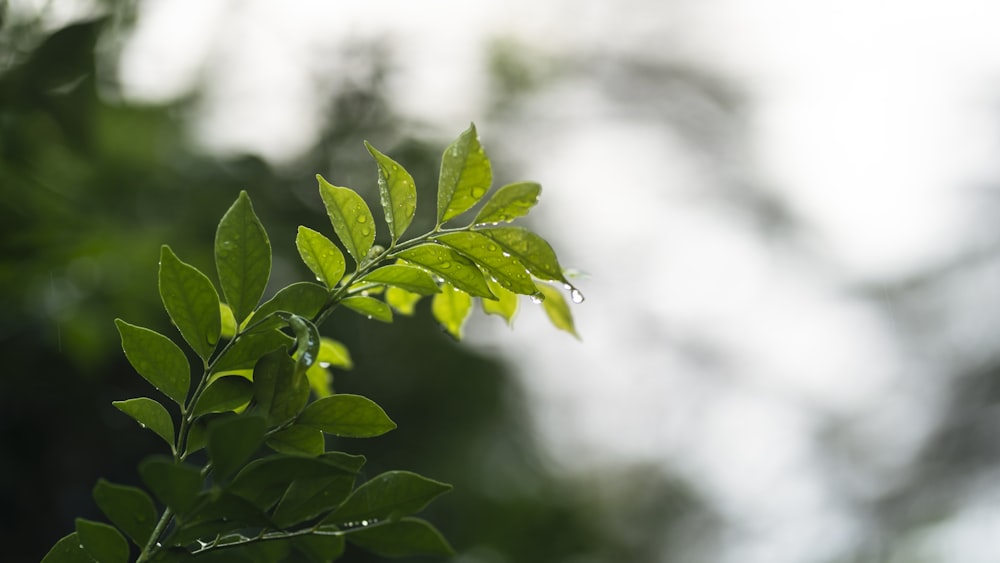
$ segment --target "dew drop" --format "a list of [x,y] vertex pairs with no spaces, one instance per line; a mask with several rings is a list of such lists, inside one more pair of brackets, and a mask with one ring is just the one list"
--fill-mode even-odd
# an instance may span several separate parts
[[329,368],[331,364],[328,362],[319,362],[320,367],[325,368]]
[[540,293],[538,293],[530,295],[530,299],[533,303],[537,304],[541,304],[544,300],[544,295]]
[[371,232],[372,231],[368,228],[366,227],[361,229],[361,232],[363,236],[368,236]]
[[511,257],[510,253],[503,251],[502,253],[503,257],[507,258]]
[[147,425],[143,423],[139,423],[140,427],[144,429],[148,428],[147,427]]
[[585,299],[582,293],[576,288],[572,288],[570,294],[572,302],[577,304],[582,303]]
[[443,262],[442,261],[439,265],[440,268],[444,269],[448,269],[451,267],[451,263],[447,261]]
[[361,526],[368,526],[369,522],[366,520],[362,520],[360,523]]
[[491,244],[487,247],[489,251],[494,252],[496,251],[498,247],[496,245],[492,244]]

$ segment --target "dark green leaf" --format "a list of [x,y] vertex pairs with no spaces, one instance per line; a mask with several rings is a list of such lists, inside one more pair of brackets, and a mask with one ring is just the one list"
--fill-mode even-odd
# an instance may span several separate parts
[[190,366],[183,352],[168,338],[151,330],[130,324],[120,319],[116,319],[115,323],[120,334],[123,349],[128,360],[138,373],[156,388],[179,404],[183,406],[190,384]]
[[518,298],[516,294],[503,288],[499,283],[492,280],[487,280],[491,290],[499,298],[495,301],[491,300],[480,300],[484,312],[488,314],[493,314],[501,316],[506,320],[508,325],[511,325],[518,306]]
[[173,421],[167,410],[159,403],[152,399],[143,397],[120,401],[115,401],[111,404],[137,421],[143,428],[147,428],[161,437],[173,448],[175,438]]
[[472,299],[467,293],[458,290],[446,283],[442,288],[442,292],[434,296],[431,307],[433,315],[454,338],[461,340],[463,336],[463,326],[471,311]]
[[270,244],[265,230],[254,212],[250,199],[245,191],[241,191],[237,199],[220,221],[215,238],[215,258],[221,286],[227,302],[233,311],[237,323],[241,322],[258,304],[269,279],[272,258]]
[[82,546],[79,536],[75,531],[57,541],[41,561],[41,563],[95,563],[94,559],[86,552]]
[[454,249],[475,262],[506,289],[524,295],[536,295],[538,291],[524,265],[516,258],[508,254],[495,242],[490,238],[478,232],[463,231],[436,236],[436,240]]
[[420,294],[414,293],[395,287],[390,287],[386,290],[385,297],[385,302],[394,310],[400,314],[409,316],[414,313],[416,305],[422,297]]
[[269,425],[280,424],[298,415],[306,405],[309,395],[309,383],[304,373],[295,370],[295,361],[281,350],[276,350],[262,357],[254,368],[254,396],[258,409],[266,418]]
[[447,247],[434,243],[426,243],[401,251],[396,255],[400,258],[424,268],[460,289],[472,295],[495,300],[479,268],[470,260]]
[[393,241],[398,240],[410,224],[415,214],[417,193],[413,179],[409,173],[400,165],[392,159],[380,152],[366,141],[365,146],[376,161],[379,173],[378,186],[387,224]]
[[392,322],[393,318],[391,309],[387,304],[375,298],[363,296],[351,296],[343,299],[340,304],[368,318],[388,323]]
[[314,428],[294,425],[269,436],[266,440],[266,444],[275,451],[280,453],[313,456],[321,455],[325,449],[325,441],[322,431]]
[[200,416],[207,413],[231,411],[248,403],[253,397],[254,391],[252,382],[245,377],[234,375],[217,378],[210,383],[199,398],[194,408],[194,416]]
[[418,512],[424,508],[435,498],[452,489],[450,485],[433,480],[408,471],[390,471],[377,476],[357,488],[339,508],[323,521],[325,525],[330,523],[343,524],[363,520],[376,521],[387,519],[395,519]]
[[303,536],[299,536],[295,538],[293,543],[297,551],[303,555],[309,563],[328,563],[337,559],[342,555],[345,547],[345,542],[343,536],[339,535],[313,534]]
[[342,252],[326,237],[320,233],[304,226],[299,226],[296,241],[296,246],[303,261],[322,283],[332,290],[336,286],[345,273],[346,265]]
[[362,396],[346,394],[337,394],[314,401],[302,413],[297,420],[298,424],[319,429],[328,434],[347,437],[375,437],[393,429],[397,426],[376,403]]
[[93,489],[93,497],[96,503],[108,519],[125,533],[140,548],[144,547],[152,532],[158,517],[158,513],[150,497],[140,489],[128,486],[113,484],[101,478]]
[[554,281],[569,284],[565,278],[555,253],[549,244],[538,235],[524,228],[514,226],[483,229],[477,231],[490,237],[508,253],[517,258],[528,270],[531,274],[540,279]]
[[558,289],[543,283],[539,283],[538,287],[545,297],[542,305],[552,324],[559,329],[568,332],[578,339],[580,339],[579,335],[576,331],[571,311],[568,304],[562,294]]
[[268,315],[281,311],[298,315],[308,319],[314,318],[324,306],[329,296],[328,291],[322,286],[309,282],[299,282],[290,285],[277,292],[274,297],[262,305],[254,314],[250,324],[257,330],[284,326],[284,322],[277,318],[272,317],[267,319]]
[[326,367],[331,366],[347,370],[353,369],[353,363],[348,349],[340,342],[327,337],[321,337],[321,341],[318,361]]
[[192,266],[179,260],[169,247],[164,245],[161,250],[159,274],[159,289],[162,301],[169,316],[184,338],[195,352],[204,360],[208,359],[214,351],[221,334],[221,319],[218,294],[211,282],[204,274]]
[[479,212],[473,222],[475,224],[493,224],[503,222],[509,222],[518,217],[524,216],[537,203],[541,188],[539,184],[532,182],[520,182],[506,185],[499,189],[495,193]]
[[241,415],[216,421],[208,426],[207,450],[213,464],[213,471],[215,476],[220,479],[224,479],[238,469],[256,450],[262,442],[265,429],[265,421],[262,417],[245,415]]
[[364,200],[354,191],[348,188],[334,186],[317,174],[321,196],[335,231],[345,248],[358,265],[364,260],[374,241],[375,235],[374,220],[371,212]]
[[227,490],[252,502],[257,506],[266,510],[279,500],[291,482],[306,479],[319,479],[354,474],[337,464],[320,457],[305,457],[294,455],[277,454],[252,461],[234,477]]
[[356,283],[379,283],[399,288],[422,295],[430,295],[438,292],[439,288],[432,277],[425,270],[401,264],[394,264],[379,268],[358,279]]
[[292,483],[280,500],[273,513],[273,519],[279,527],[285,528],[313,518],[336,507],[350,494],[354,483],[354,475],[347,474],[316,479],[298,480]]
[[294,314],[281,313],[277,315],[287,322],[295,335],[297,344],[295,353],[296,363],[296,372],[303,373],[316,362],[319,354],[321,339],[317,327],[309,320]]
[[217,359],[212,367],[212,373],[217,373],[252,368],[263,355],[276,350],[286,351],[295,340],[278,330],[272,329],[270,330],[257,330],[243,334]]
[[79,540],[85,551],[98,563],[128,563],[129,549],[128,542],[116,528],[103,523],[77,518],[76,523],[76,529]]
[[437,556],[449,556],[454,554],[452,548],[436,529],[426,521],[415,518],[404,518],[400,520],[351,530],[347,537],[348,541],[376,554],[385,557],[399,557],[424,555]]
[[198,499],[198,495],[202,488],[203,481],[199,468],[184,463],[176,463],[170,458],[162,456],[151,456],[139,464],[139,473],[144,483],[157,498],[177,515],[183,516],[193,509]]
[[437,221],[439,225],[469,209],[477,203],[487,192],[492,182],[491,165],[478,139],[475,126],[471,125],[469,129],[462,133],[445,151],[442,158],[439,180],[437,207]]
[[188,517],[184,524],[168,537],[170,545],[186,545],[198,539],[213,540],[217,534],[224,534],[246,528],[274,527],[273,521],[256,505],[243,497],[215,488],[199,494],[195,502],[196,508]]
[[325,462],[340,468],[345,471],[351,473],[358,473],[364,465],[366,461],[365,457],[361,455],[355,455],[337,451],[332,451],[326,453],[321,456]]

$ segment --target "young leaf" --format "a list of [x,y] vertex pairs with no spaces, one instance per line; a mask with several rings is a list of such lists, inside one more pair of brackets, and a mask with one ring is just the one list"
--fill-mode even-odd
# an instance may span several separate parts
[[170,248],[164,244],[161,250],[159,274],[159,289],[162,301],[169,316],[184,338],[195,352],[204,360],[208,359],[214,351],[221,334],[221,319],[218,294],[211,282],[206,276],[194,267],[179,260]]
[[450,285],[446,284],[442,287],[442,292],[434,296],[432,303],[432,314],[455,339],[461,340],[463,333],[463,326],[471,310],[471,297],[464,292],[460,291]]
[[580,336],[576,331],[571,311],[565,299],[559,290],[547,284],[541,283],[537,283],[538,287],[545,297],[542,304],[544,309],[552,324],[557,328],[571,334],[579,340]]
[[328,434],[339,436],[361,438],[378,436],[396,428],[396,424],[388,417],[381,407],[369,399],[361,396],[348,394],[337,394],[317,400],[309,405],[298,418],[297,424],[319,429]]
[[379,173],[378,183],[382,206],[393,243],[399,239],[410,224],[415,214],[417,192],[412,176],[399,164],[376,149],[366,141],[365,146],[376,161]]
[[57,541],[42,559],[40,563],[94,563],[94,560],[83,547],[78,532],[73,532]]
[[270,448],[279,453],[311,456],[315,457],[324,453],[325,443],[322,431],[317,429],[298,425],[294,425],[269,436],[265,441]]
[[382,322],[391,323],[393,319],[392,312],[389,306],[385,303],[375,298],[363,296],[351,296],[343,299],[340,304],[354,311],[371,319],[377,320]]
[[127,563],[129,556],[129,547],[127,541],[115,527],[99,522],[78,518],[75,520],[76,530],[80,543],[88,554],[99,563]]
[[541,190],[541,186],[533,182],[521,182],[506,185],[496,191],[475,217],[473,224],[479,225],[509,222],[528,213],[531,208],[537,203]]
[[219,479],[224,479],[238,469],[256,450],[263,440],[265,425],[264,419],[257,416],[240,415],[216,421],[209,425],[206,448],[213,464],[214,475]]
[[401,264],[394,264],[381,267],[359,278],[356,283],[379,283],[398,288],[422,295],[431,295],[438,292],[439,288],[432,277],[428,273],[421,269]]
[[148,495],[140,489],[133,487],[113,484],[100,478],[93,491],[93,498],[98,506],[108,519],[125,533],[138,547],[143,548],[151,535],[158,516],[157,510]]
[[385,557],[399,557],[424,555],[437,556],[449,556],[454,554],[453,549],[435,528],[426,521],[415,518],[404,518],[396,521],[349,530],[347,540],[375,554]]
[[273,512],[273,519],[278,526],[285,528],[315,517],[334,508],[350,495],[354,482],[355,476],[351,474],[347,474],[315,479],[299,480],[292,483],[284,494]]
[[424,508],[435,498],[453,488],[449,485],[406,471],[389,471],[373,478],[357,488],[343,504],[329,516],[324,519],[324,524],[333,523],[341,524],[363,520],[372,520],[395,519],[418,512]]
[[317,174],[320,193],[330,219],[335,231],[345,248],[359,266],[374,242],[375,235],[374,220],[371,212],[364,200],[354,191],[348,188],[334,186]]
[[329,293],[325,287],[309,282],[296,282],[280,290],[269,300],[260,306],[251,318],[247,328],[255,331],[281,327],[287,324],[279,319],[268,316],[281,311],[294,314],[309,319],[314,318],[326,303],[329,297]]
[[170,458],[162,456],[153,456],[142,461],[139,466],[139,473],[144,483],[156,497],[176,514],[182,516],[186,514],[196,506],[203,482],[199,468],[188,464],[176,463]]
[[265,354],[275,350],[281,350],[286,351],[295,340],[281,332],[274,329],[264,331],[255,331],[242,334],[237,341],[228,348],[215,362],[212,367],[212,374],[251,368],[256,364],[257,360]]
[[489,299],[495,299],[494,295],[490,292],[482,273],[474,262],[446,247],[435,243],[424,243],[399,252],[398,257],[421,267],[442,278],[457,288],[472,295]]
[[449,233],[435,237],[436,240],[452,248],[471,259],[499,282],[504,288],[519,294],[534,295],[538,293],[524,265],[512,256],[506,255],[504,250],[490,238],[477,232],[464,231],[460,232]]
[[306,370],[305,375],[308,380],[311,389],[318,399],[334,394],[332,383],[333,378],[331,372],[327,369],[321,366],[320,363],[315,363]]
[[319,356],[318,361],[322,364],[335,367],[346,370],[353,369],[353,363],[349,351],[343,343],[327,337],[321,337]]
[[222,338],[231,339],[236,335],[238,327],[232,309],[226,304],[220,302],[221,334]]
[[128,323],[116,318],[115,323],[120,335],[123,349],[128,360],[138,373],[156,388],[180,405],[184,404],[190,385],[190,365],[182,350],[168,338],[154,331]]
[[111,402],[114,406],[137,421],[143,428],[147,428],[161,437],[173,448],[174,446],[175,434],[173,422],[169,413],[160,403],[152,399],[142,397],[121,401]]
[[416,305],[423,296],[419,294],[410,292],[397,287],[390,287],[386,289],[385,298],[385,302],[394,310],[398,313],[404,315],[409,316],[414,313]]
[[223,293],[235,316],[237,323],[241,322],[258,304],[268,282],[272,260],[270,243],[264,228],[254,212],[250,199],[245,191],[241,191],[237,199],[220,221],[215,237],[215,260]]
[[441,224],[471,208],[486,194],[492,182],[491,165],[478,139],[476,127],[472,125],[463,133],[445,150],[442,159],[439,180],[437,207],[437,225]]
[[484,234],[492,239],[508,253],[517,258],[528,270],[531,274],[540,279],[554,281],[569,284],[565,278],[555,253],[549,244],[542,238],[536,234],[521,227],[511,226],[483,229],[476,231]]
[[296,240],[296,246],[303,261],[316,276],[318,281],[322,282],[327,288],[333,289],[344,275],[346,267],[345,260],[341,251],[327,237],[316,231],[299,225]]
[[487,314],[493,314],[498,315],[504,318],[509,326],[511,325],[518,306],[518,299],[516,294],[501,287],[499,283],[489,279],[488,281],[491,291],[499,298],[495,301],[491,300],[480,300],[483,311]]
[[316,362],[319,352],[321,339],[317,327],[309,320],[297,315],[279,312],[278,316],[287,322],[295,335],[297,344],[295,353],[296,363],[296,372],[303,373]]
[[243,376],[233,375],[218,378],[211,382],[198,399],[193,412],[194,416],[199,416],[210,413],[231,411],[247,404],[253,397],[254,391],[252,382]]
[[254,399],[258,409],[266,418],[269,426],[282,423],[298,415],[305,406],[308,400],[310,387],[305,375],[295,369],[295,361],[280,349],[263,356],[256,364],[253,375]]

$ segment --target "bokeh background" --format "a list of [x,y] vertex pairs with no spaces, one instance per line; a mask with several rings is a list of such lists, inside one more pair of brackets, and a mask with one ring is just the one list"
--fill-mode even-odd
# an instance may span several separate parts
[[[439,154],[448,142],[475,120],[500,183],[524,179],[542,182],[544,196],[527,221],[551,241],[588,299],[574,308],[582,343],[549,327],[540,308],[525,300],[512,332],[497,318],[474,315],[460,344],[435,329],[426,307],[387,326],[336,314],[323,331],[350,345],[357,368],[336,376],[337,389],[369,395],[385,407],[401,427],[383,438],[342,444],[370,456],[368,472],[408,467],[457,486],[426,515],[452,540],[461,563],[718,562],[722,563],[993,562],[1000,560],[1000,345],[1000,158],[1000,10],[985,0],[920,1],[654,0],[422,2],[9,0],[0,4],[0,543],[4,561],[37,561],[79,516],[100,518],[89,492],[98,477],[135,484],[135,463],[159,447],[109,402],[150,392],[121,355],[113,317],[169,332],[155,289],[158,245],[168,242],[182,258],[209,272],[215,224],[241,188],[248,190],[275,247],[274,288],[307,276],[292,246],[297,224],[328,230],[313,174],[356,188],[376,206],[375,167],[361,144],[365,138],[412,171],[423,201],[433,201]],[[378,561],[352,551],[350,561]]]

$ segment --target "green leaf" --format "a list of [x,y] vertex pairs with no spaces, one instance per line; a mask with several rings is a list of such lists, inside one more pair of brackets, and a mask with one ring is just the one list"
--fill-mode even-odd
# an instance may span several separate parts
[[161,250],[159,273],[159,290],[163,304],[169,316],[184,338],[195,352],[204,360],[208,359],[214,351],[221,334],[221,319],[218,294],[211,282],[204,274],[194,267],[179,260],[170,248],[164,244]]
[[290,485],[280,500],[273,513],[273,519],[277,525],[284,528],[313,518],[336,507],[351,494],[355,476],[350,474],[315,479],[297,480]]
[[190,365],[182,350],[168,338],[154,331],[128,323],[116,318],[115,323],[121,337],[122,347],[129,362],[138,373],[156,388],[180,405],[184,403],[190,384]]
[[258,409],[266,418],[268,425],[280,424],[298,415],[305,406],[308,400],[310,387],[306,376],[295,369],[295,361],[281,350],[277,350],[263,356],[255,366],[253,375],[254,397]]
[[389,231],[393,242],[399,239],[410,224],[415,214],[417,193],[413,179],[409,173],[400,165],[392,159],[380,152],[366,141],[365,146],[376,161],[379,173],[378,183],[381,201]]
[[542,304],[544,309],[552,324],[557,328],[571,334],[579,340],[580,336],[576,331],[571,311],[568,304],[562,294],[561,291],[547,284],[539,283],[538,287],[545,297]]
[[175,432],[173,422],[169,413],[160,403],[150,398],[141,397],[122,401],[112,401],[113,406],[134,419],[144,428],[148,428],[166,441],[170,447],[174,448]]
[[97,505],[112,523],[125,532],[134,543],[141,548],[145,546],[152,532],[158,517],[158,513],[150,497],[140,489],[134,487],[114,484],[100,478],[93,491],[93,497]]
[[354,472],[322,457],[305,457],[294,455],[278,454],[252,461],[235,476],[227,490],[232,493],[251,501],[254,505],[267,510],[279,500],[292,482],[302,480],[327,478],[348,475],[353,478]]
[[433,315],[454,338],[461,340],[463,335],[463,326],[471,311],[472,301],[469,295],[446,283],[442,288],[442,292],[434,296],[431,307]]
[[536,295],[538,291],[524,265],[516,257],[505,255],[505,251],[489,237],[477,232],[464,231],[435,236],[436,240],[454,249],[475,262],[506,289],[524,295]]
[[212,541],[215,537],[246,528],[274,528],[273,522],[257,505],[242,497],[217,487],[199,494],[195,503],[197,507],[179,529],[175,529],[168,539],[170,545],[187,545],[198,539],[205,539]]
[[233,310],[237,323],[241,322],[259,303],[268,282],[272,260],[270,243],[263,226],[254,212],[250,199],[245,191],[241,191],[237,199],[220,221],[215,238],[215,259],[221,286],[227,302]]
[[321,337],[320,347],[318,361],[326,367],[331,366],[346,370],[353,369],[353,363],[349,351],[345,345],[338,341],[327,337]]
[[531,274],[540,279],[554,281],[569,284],[565,278],[555,253],[549,244],[538,235],[521,227],[511,226],[483,229],[477,231],[491,238],[507,252],[518,259],[528,270]]
[[376,554],[385,557],[399,557],[424,555],[435,556],[449,556],[454,554],[453,549],[436,529],[426,521],[415,518],[404,518],[400,520],[351,530],[347,536],[348,541]]
[[398,252],[396,256],[421,267],[442,278],[457,288],[472,295],[489,299],[496,299],[490,291],[481,271],[471,260],[442,245],[435,243],[426,243]]
[[214,475],[219,479],[224,479],[238,469],[256,450],[263,440],[265,428],[265,422],[262,417],[245,415],[241,415],[215,421],[209,425],[206,448],[213,464]]
[[305,375],[308,380],[311,389],[317,398],[328,396],[334,393],[332,384],[333,380],[333,376],[329,369],[322,367],[318,362],[311,366],[306,370]]
[[354,191],[348,188],[334,186],[317,174],[321,196],[335,231],[347,251],[359,266],[365,258],[374,241],[375,235],[374,220],[371,212],[364,200]]
[[416,305],[423,296],[419,294],[410,292],[397,287],[390,287],[386,290],[385,297],[385,302],[394,310],[400,314],[408,316],[413,315]]
[[152,456],[142,461],[139,466],[139,473],[143,481],[157,499],[171,509],[176,515],[183,516],[195,507],[198,500],[198,495],[202,488],[203,481],[199,468],[188,464],[176,463],[170,458],[162,456]]
[[275,451],[280,453],[313,456],[318,456],[324,453],[325,447],[325,441],[322,431],[314,428],[294,425],[269,436],[265,441],[268,446]]
[[193,410],[194,416],[200,416],[209,413],[232,411],[250,402],[254,395],[253,383],[245,377],[234,375],[217,378],[210,383],[199,398]]
[[225,303],[220,303],[221,331],[221,336],[227,339],[231,339],[236,335],[238,326],[235,319],[232,309]]
[[80,518],[75,521],[78,538],[85,551],[98,563],[128,563],[129,549],[128,542],[116,528],[106,524]]
[[375,298],[364,296],[351,296],[342,299],[341,304],[346,307],[368,318],[388,323],[392,322],[393,318],[391,309],[387,304]]
[[273,298],[263,304],[253,315],[253,321],[249,324],[254,326],[254,331],[285,326],[284,322],[280,319],[268,316],[281,311],[294,314],[309,319],[314,318],[324,306],[329,296],[327,289],[317,284],[309,282],[297,282],[278,291]]
[[373,478],[357,488],[341,506],[323,521],[324,524],[332,523],[343,524],[361,520],[373,520],[394,519],[421,511],[435,498],[451,490],[451,485],[439,482],[408,471],[389,471]]
[[498,300],[480,300],[484,312],[488,314],[493,314],[498,315],[504,318],[509,326],[511,325],[518,306],[518,299],[516,294],[503,288],[498,282],[488,279],[491,291],[497,296]]
[[41,563],[94,563],[94,559],[88,554],[82,546],[81,541],[77,532],[73,532],[57,541],[41,561]]
[[317,327],[309,320],[294,314],[281,313],[277,315],[287,322],[295,335],[297,344],[295,353],[296,363],[296,372],[303,373],[317,361],[320,348],[321,340]]
[[437,208],[437,225],[441,224],[471,208],[486,194],[492,182],[491,165],[478,139],[476,127],[472,125],[446,149],[442,157],[439,181]]
[[315,534],[295,537],[293,543],[296,549],[311,563],[328,563],[339,558],[342,554],[345,548],[345,541],[342,535]]
[[375,437],[393,429],[397,426],[376,403],[362,396],[347,394],[338,394],[313,401],[302,413],[297,420],[298,424],[319,429],[328,434],[346,437]]
[[541,186],[533,182],[520,182],[506,185],[497,190],[478,213],[473,222],[478,225],[505,222],[509,222],[516,218],[526,215],[537,202],[541,191]]
[[242,334],[214,363],[211,370],[213,374],[252,368],[263,355],[276,350],[287,351],[289,347],[296,340],[275,329],[263,331],[255,331]]
[[296,246],[303,261],[322,283],[332,290],[344,275],[346,267],[344,256],[334,243],[320,233],[304,226],[299,226],[296,241]]
[[379,283],[398,288],[422,295],[431,295],[440,291],[433,278],[425,270],[401,264],[394,264],[379,268],[358,279],[356,283]]

